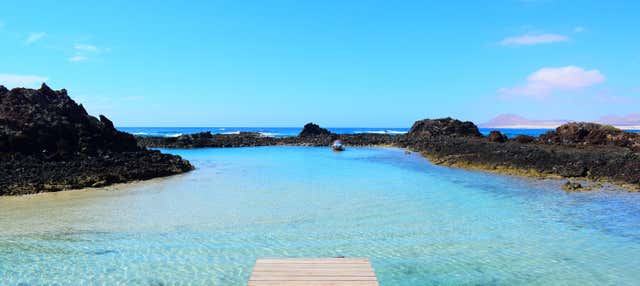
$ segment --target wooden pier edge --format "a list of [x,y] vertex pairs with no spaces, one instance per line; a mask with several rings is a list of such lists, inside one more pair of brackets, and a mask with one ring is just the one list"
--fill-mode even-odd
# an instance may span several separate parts
[[248,286],[273,286],[277,285],[286,286],[359,286],[379,286],[377,278],[369,260],[366,258],[261,258],[256,261]]

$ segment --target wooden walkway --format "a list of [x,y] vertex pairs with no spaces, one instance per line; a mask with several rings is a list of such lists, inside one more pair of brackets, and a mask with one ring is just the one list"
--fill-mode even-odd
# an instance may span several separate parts
[[248,283],[249,286],[273,286],[277,285],[286,286],[298,285],[303,286],[379,286],[378,282],[374,272],[368,259],[364,258],[292,258],[288,259],[272,258],[265,258],[261,259],[257,259],[252,275]]

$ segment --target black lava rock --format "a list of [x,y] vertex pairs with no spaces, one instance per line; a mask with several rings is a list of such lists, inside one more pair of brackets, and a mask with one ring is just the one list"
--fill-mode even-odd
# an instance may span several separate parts
[[494,131],[490,131],[490,133],[487,137],[487,138],[490,142],[494,142],[503,143],[508,141],[508,139],[506,135],[503,135],[500,131],[492,130]]
[[135,137],[115,129],[113,123],[106,117],[100,114],[99,119],[87,114],[83,106],[76,103],[68,96],[66,90],[54,91],[44,84],[38,89],[17,88],[10,90],[0,86],[0,195],[13,195],[105,185],[136,180],[140,180],[180,173],[193,169],[189,162],[179,157],[145,149],[138,146]]
[[322,128],[318,125],[313,123],[307,123],[299,134],[298,137],[302,137],[302,138],[306,137],[319,136],[331,136],[332,134],[328,129]]
[[416,121],[406,135],[410,137],[424,137],[447,136],[459,136],[478,137],[482,137],[482,135],[479,131],[476,125],[469,121],[463,122],[459,120],[450,118],[443,118],[439,119],[428,119]]

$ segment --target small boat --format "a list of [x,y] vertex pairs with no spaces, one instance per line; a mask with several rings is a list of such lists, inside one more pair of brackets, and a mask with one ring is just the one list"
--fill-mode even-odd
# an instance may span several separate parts
[[332,144],[332,147],[333,151],[344,151],[344,145],[343,145],[341,140],[334,140]]

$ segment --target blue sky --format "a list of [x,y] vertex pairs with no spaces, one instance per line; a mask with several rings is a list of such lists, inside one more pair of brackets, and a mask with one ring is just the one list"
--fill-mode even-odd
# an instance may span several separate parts
[[190,1],[187,5],[178,2],[114,1],[5,1],[0,14],[0,85],[37,87],[44,79],[53,89],[65,88],[94,115],[105,114],[120,126],[299,126],[310,121],[333,127],[406,127],[418,119],[449,116],[481,123],[501,113],[513,113],[536,119],[593,120],[608,114],[622,115],[640,112],[640,18],[638,1],[568,1],[554,0],[470,1],[362,1]]

